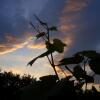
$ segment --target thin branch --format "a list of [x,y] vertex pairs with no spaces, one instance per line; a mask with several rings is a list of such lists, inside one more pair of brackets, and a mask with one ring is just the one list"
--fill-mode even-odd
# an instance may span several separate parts
[[74,77],[74,74],[67,66],[66,64],[65,67]]
[[30,25],[33,27],[36,32],[39,32],[37,28],[34,26],[32,22],[30,22]]
[[47,58],[51,66],[52,66],[52,62],[51,62],[49,57],[47,55]]

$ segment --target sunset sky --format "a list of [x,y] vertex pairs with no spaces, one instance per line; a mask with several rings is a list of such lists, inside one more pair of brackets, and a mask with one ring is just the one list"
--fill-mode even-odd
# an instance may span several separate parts
[[[25,74],[24,73],[30,74],[36,77],[40,77],[41,76],[50,74],[54,74],[54,73],[51,67],[50,67],[46,58],[40,59],[35,62],[33,66],[33,67],[26,66],[29,61],[33,58],[46,51],[45,47],[44,47],[43,43],[36,42],[34,35],[35,33],[33,29],[28,22],[32,21],[35,25],[36,21],[36,20],[33,15],[35,14],[48,23],[50,26],[55,25],[57,26],[59,31],[51,34],[51,37],[57,37],[59,38],[67,44],[68,44],[67,48],[65,50],[64,56],[68,56],[71,55],[80,50],[95,50],[100,53],[100,0],[0,0],[0,67],[2,70],[11,71],[15,73]],[[60,57],[64,55],[59,55]]]

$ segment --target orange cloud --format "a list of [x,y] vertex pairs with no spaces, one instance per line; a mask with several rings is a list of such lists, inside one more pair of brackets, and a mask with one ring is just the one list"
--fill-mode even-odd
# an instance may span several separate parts
[[44,49],[45,48],[45,44],[41,43],[35,43],[37,44],[33,43],[29,43],[27,46],[28,48],[33,49]]
[[25,47],[23,46],[27,44],[27,42],[26,42],[19,44],[15,44],[11,46],[10,45],[2,44],[4,45],[0,44],[0,54],[4,54],[15,51],[16,50],[19,48]]
[[72,38],[75,37],[75,30],[76,30],[80,27],[78,23],[77,24],[79,17],[80,19],[80,14],[84,9],[85,11],[85,9],[90,1],[91,0],[66,0],[65,4],[61,13],[61,15],[59,19],[59,29],[62,34],[64,40],[65,38],[66,40],[66,36],[68,41],[69,41],[68,38],[70,38],[70,42],[70,43],[67,44],[70,45],[73,41],[73,39],[71,39],[72,36]]
[[63,13],[78,12],[82,11],[85,7],[86,7],[89,0],[67,0],[66,4],[63,10]]
[[4,33],[4,38],[2,42],[0,42],[0,54],[3,54],[15,51],[16,50],[19,48],[21,48],[25,46],[27,43],[28,45],[29,38],[30,36],[31,35],[26,33],[22,34],[26,36],[25,37],[21,37],[21,34],[20,36],[16,36],[10,33],[6,33],[5,35]]
[[89,0],[67,0],[61,14],[60,19],[60,31],[63,32],[67,32],[71,31],[76,28],[77,24],[76,26],[76,23],[74,23],[71,21],[78,19],[80,17],[79,12],[80,12],[85,9]]
[[34,41],[34,38],[33,33],[21,33],[19,37],[18,35],[16,36],[10,33],[5,33],[4,36],[4,38],[2,42],[0,42],[0,56],[1,54],[5,54],[11,52],[12,52],[20,48],[26,47],[32,49],[44,49],[45,48],[45,44],[44,46],[43,42],[40,41],[40,44],[38,41],[38,43]]
[[72,24],[69,23],[68,25],[67,23],[65,24],[66,23],[62,24],[60,27],[60,30],[63,32],[69,32],[76,28],[76,25]]

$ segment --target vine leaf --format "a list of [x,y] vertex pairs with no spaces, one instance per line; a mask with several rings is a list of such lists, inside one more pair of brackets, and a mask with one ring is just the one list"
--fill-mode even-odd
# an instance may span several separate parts
[[98,93],[97,89],[93,86],[92,85],[92,89],[93,93]]
[[47,56],[53,52],[53,51],[48,50],[48,51],[45,52],[40,55],[32,60],[26,65],[28,65],[32,66],[35,61],[39,58],[41,58]]
[[94,83],[94,78],[92,76],[86,75],[84,76],[86,77],[84,77],[86,81],[86,83]]
[[61,60],[59,65],[63,65],[74,64],[78,64],[82,62],[83,61],[83,57],[77,54],[78,55],[74,55],[74,57],[66,58],[65,58]]
[[74,71],[73,72],[75,77],[79,80],[81,79],[86,81],[86,83],[94,83],[94,78],[92,76],[86,75],[86,72],[78,65],[74,67]]
[[98,57],[98,53],[96,51],[92,50],[88,50],[86,51],[82,51],[75,54],[80,54],[89,58],[94,58]]
[[91,69],[92,70],[97,74],[99,74],[100,76],[100,57],[96,57],[98,58],[94,58],[90,60],[89,65]]
[[50,42],[46,41],[46,47],[49,51],[54,52],[55,51],[59,53],[62,53],[64,50],[64,46],[65,48],[66,44],[62,42],[62,41],[58,39],[54,39],[53,42],[54,43],[48,43]]
[[62,41],[58,39],[54,39],[53,42],[53,44],[49,43],[47,40],[46,45],[46,46],[48,50],[42,54],[32,60],[27,64],[31,66],[32,66],[33,63],[39,58],[41,58],[47,56],[52,53],[56,51],[60,53],[62,53],[64,49],[64,46],[67,46],[62,42],[60,42]]
[[66,44],[62,42],[62,41],[58,39],[54,39],[53,42],[53,47],[55,50],[56,51],[59,53],[62,53],[64,50],[64,46],[65,48]]
[[90,69],[95,72],[95,73],[100,75],[100,54],[93,50],[89,50],[85,51],[82,51],[75,54],[82,54],[80,55],[85,56],[89,58],[89,61],[88,61]]
[[38,39],[44,36],[45,34],[45,32],[42,32],[36,35],[37,40]]
[[27,66],[29,65],[32,66],[32,64],[39,58],[37,57],[35,58],[28,63]]
[[87,73],[78,65],[74,67],[74,71],[73,72],[75,77],[79,80],[84,77],[84,75]]
[[53,26],[48,29],[51,31],[57,31],[57,27]]
[[80,90],[83,86],[84,84],[84,82],[82,82],[77,84],[76,84],[75,88]]

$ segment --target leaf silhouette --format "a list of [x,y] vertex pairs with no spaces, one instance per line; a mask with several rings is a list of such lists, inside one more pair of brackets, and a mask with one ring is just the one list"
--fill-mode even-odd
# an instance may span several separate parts
[[85,82],[80,82],[82,83],[78,83],[75,87],[77,89],[81,89],[83,87],[84,83]]
[[83,61],[83,57],[77,54],[78,55],[73,56],[75,57],[65,58],[60,61],[60,65],[64,65],[73,64],[77,64],[82,62]]
[[98,53],[96,51],[92,50],[88,50],[86,51],[82,51],[75,54],[82,54],[82,55],[87,57],[90,58],[98,57]]
[[44,36],[45,34],[45,32],[42,32],[36,35],[37,40],[38,39]]
[[48,41],[45,42],[47,50],[49,50],[52,51],[50,50],[55,51],[53,45],[53,44]]
[[92,76],[86,75],[84,76],[86,77],[84,77],[86,81],[86,83],[94,83],[94,78]]
[[57,31],[57,27],[53,26],[48,29],[51,31]]
[[90,69],[91,67],[91,71],[92,69],[95,73],[100,75],[100,57],[96,57],[98,58],[92,58],[89,63]]
[[[60,40],[57,40],[56,38],[53,44],[50,44],[50,43],[47,44],[47,49],[48,49],[47,51],[32,60],[28,64],[29,65],[32,66],[32,65],[38,58],[42,58],[42,57],[48,56],[50,54],[53,53],[53,52],[58,51],[59,52],[63,51],[65,44],[63,44]],[[56,45],[57,43],[56,42],[58,41],[58,45]],[[61,45],[62,47],[58,47],[59,46]],[[57,40],[57,41],[56,40]],[[58,47],[58,48],[57,47]]]
[[92,85],[92,90],[94,93],[98,93],[97,89],[93,86]]
[[53,52],[53,51],[48,50],[48,51],[45,52],[39,56],[37,57],[40,58],[47,56]]
[[[63,43],[58,39],[54,39],[54,40],[53,44],[49,43],[47,40],[46,45],[46,46],[48,50],[42,54],[32,60],[27,64],[31,66],[32,66],[33,63],[39,58],[41,58],[47,56],[52,53],[56,51],[58,52],[62,52],[64,49],[65,44]],[[59,46],[60,46],[60,47],[59,48]]]
[[55,50],[56,51],[59,53],[62,53],[64,50],[64,46],[65,48],[66,44],[62,42],[62,41],[58,39],[54,39],[53,42],[53,47]]
[[83,78],[86,73],[86,72],[78,65],[74,67],[74,71],[73,72],[75,77],[79,80],[81,79],[79,78]]
[[32,60],[26,65],[28,65],[32,66],[33,63],[39,58],[41,58],[47,56],[53,52],[54,51],[49,50],[45,52],[40,55]]
[[31,65],[39,58],[37,57],[35,58],[28,63],[27,65],[33,66]]
[[50,52],[54,52],[55,51],[61,53],[64,51],[64,47],[67,45],[65,44],[60,40],[58,39],[54,39],[53,42],[53,44],[52,44],[47,41],[46,42],[46,47]]

